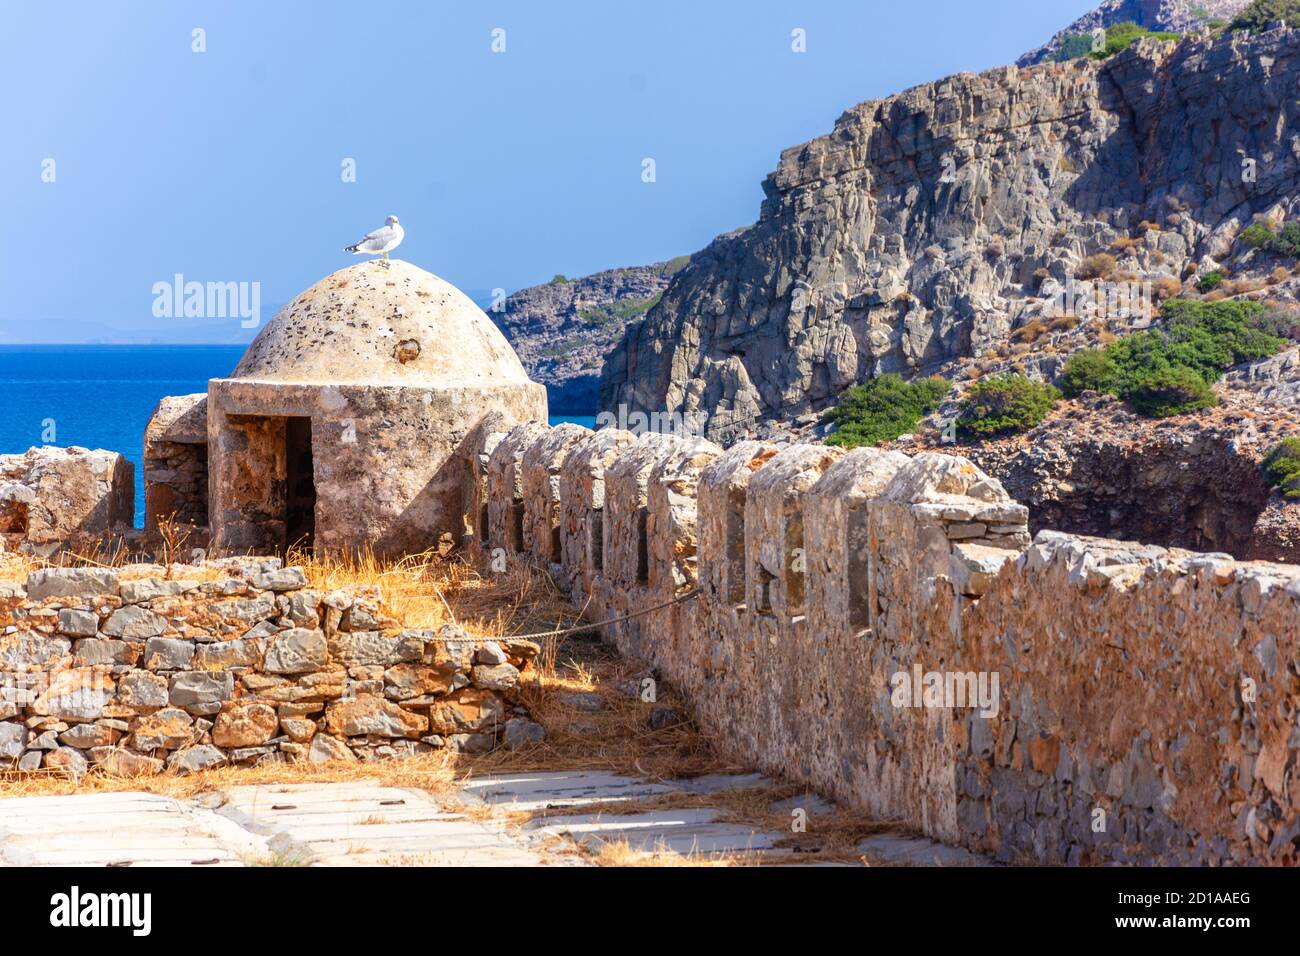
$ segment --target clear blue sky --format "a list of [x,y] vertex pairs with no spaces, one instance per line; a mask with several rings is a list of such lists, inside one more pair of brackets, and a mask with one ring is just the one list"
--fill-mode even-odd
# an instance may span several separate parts
[[[475,293],[686,254],[757,217],[762,181],[782,150],[826,132],[846,107],[946,75],[1007,64],[1093,6],[1093,0],[785,0],[712,0],[500,2],[269,2],[265,0],[62,0],[7,5],[0,41],[0,190],[0,335],[50,342],[85,320],[136,330],[167,325],[151,314],[153,284],[181,273],[195,281],[260,281],[263,309],[274,307],[351,259],[341,249],[395,212],[408,231],[399,255]],[[358,182],[341,182],[341,162],[355,157]],[[792,29],[806,30],[807,53],[791,52]],[[641,182],[644,157],[657,161],[657,183]],[[491,30],[506,30],[506,53],[491,52]],[[195,27],[205,29],[207,53],[190,51]],[[55,183],[40,180],[46,158],[55,159]]]

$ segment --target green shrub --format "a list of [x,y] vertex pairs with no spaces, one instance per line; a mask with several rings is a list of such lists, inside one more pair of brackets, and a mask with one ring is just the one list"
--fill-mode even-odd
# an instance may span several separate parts
[[[1274,331],[1287,319],[1280,316],[1265,326],[1265,307],[1259,303],[1224,300],[1215,302],[1169,299],[1161,308],[1162,326],[1120,339],[1102,349],[1082,350],[1069,358],[1060,380],[1066,394],[1073,396],[1088,389],[1110,393],[1129,402],[1142,414],[1170,415],[1214,404],[1208,387],[1234,365],[1275,354],[1286,344]],[[1187,375],[1169,376],[1173,372],[1187,372],[1199,379],[1200,387],[1194,386]]]
[[1271,486],[1280,487],[1292,478],[1300,475],[1300,437],[1294,436],[1282,440],[1270,448],[1261,462],[1261,467],[1265,477]]
[[574,281],[563,274],[555,274],[548,284],[568,284]]
[[1287,303],[1271,303],[1265,306],[1265,311],[1252,321],[1255,327],[1267,334],[1284,340],[1300,341],[1300,306]]
[[1274,233],[1270,227],[1262,223],[1255,223],[1243,230],[1238,236],[1239,240],[1251,248],[1262,249],[1283,256],[1300,256],[1300,221],[1294,221],[1284,224],[1279,232]]
[[1224,280],[1222,273],[1218,271],[1213,271],[1202,276],[1197,283],[1197,288],[1199,292],[1206,293],[1212,291],[1220,286]]
[[1106,38],[1104,48],[1099,51],[1092,51],[1090,39],[1089,44],[1089,54],[1093,59],[1104,60],[1125,49],[1142,37],[1151,37],[1161,40],[1178,40],[1181,35],[1177,33],[1148,31],[1131,20],[1109,26],[1106,30]]
[[1009,374],[979,381],[970,388],[957,419],[958,432],[963,438],[981,440],[1024,432],[1040,423],[1060,397],[1060,393],[1052,386],[1033,381],[1020,374]]
[[1229,24],[1229,30],[1249,30],[1253,32],[1259,32],[1267,28],[1270,23],[1281,20],[1292,26],[1300,26],[1300,0],[1255,0],[1252,4],[1238,14]]
[[1089,55],[1092,51],[1092,37],[1088,34],[1080,33],[1067,35],[1062,41],[1061,45],[1054,57],[1056,61],[1061,62],[1078,58]]
[[579,311],[579,316],[583,321],[596,326],[607,326],[616,323],[623,323],[644,315],[661,300],[659,295],[648,297],[627,297],[604,305],[596,306]]
[[1275,233],[1266,225],[1262,223],[1255,223],[1245,228],[1239,235],[1238,239],[1251,248],[1265,248],[1270,246],[1276,237]]
[[1147,373],[1138,378],[1128,394],[1128,400],[1135,410],[1141,414],[1153,417],[1164,417],[1183,414],[1216,405],[1219,399],[1201,375],[1188,367],[1172,367]]
[[1107,350],[1093,348],[1082,350],[1073,354],[1068,360],[1060,377],[1060,383],[1063,393],[1069,397],[1076,397],[1083,392],[1089,390],[1101,392],[1108,391],[1114,372],[1114,364]]
[[824,418],[837,424],[837,430],[826,439],[827,444],[849,448],[865,445],[876,445],[896,438],[911,431],[924,416],[936,408],[949,389],[949,382],[937,376],[906,382],[899,375],[891,373],[879,376],[845,391],[836,407],[830,410]]
[[1293,221],[1285,224],[1270,246],[1271,250],[1279,254],[1289,256],[1300,256],[1300,222]]

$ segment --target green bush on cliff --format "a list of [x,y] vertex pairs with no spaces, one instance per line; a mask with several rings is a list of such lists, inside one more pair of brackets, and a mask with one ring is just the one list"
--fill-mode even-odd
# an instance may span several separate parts
[[644,315],[660,301],[660,294],[648,297],[627,297],[602,305],[579,311],[579,317],[586,323],[597,326],[605,326],[617,323],[624,323]]
[[[1234,365],[1275,354],[1286,344],[1274,332],[1284,320],[1270,320],[1263,304],[1230,300],[1207,302],[1192,300],[1170,300],[1161,307],[1163,326],[1126,337],[1103,348],[1077,352],[1067,361],[1060,378],[1063,392],[1071,398],[1086,390],[1107,392],[1130,402],[1139,413],[1157,415],[1179,414],[1214,404],[1209,386]],[[1182,372],[1189,372],[1200,380],[1199,388]]]
[[911,431],[924,416],[935,409],[949,389],[949,383],[938,376],[906,382],[899,375],[890,373],[876,377],[863,384],[846,390],[837,405],[824,417],[837,425],[837,430],[826,439],[827,444],[848,448],[877,444],[894,439]]
[[1264,312],[1254,320],[1255,326],[1269,335],[1294,342],[1300,342],[1300,306],[1288,303],[1267,303]]
[[1263,31],[1273,22],[1282,21],[1291,26],[1300,26],[1300,0],[1256,0],[1240,13],[1227,25],[1230,30],[1249,30],[1253,32]]
[[1300,222],[1293,221],[1285,224],[1271,244],[1270,249],[1278,254],[1288,256],[1300,256]]
[[1283,256],[1300,256],[1300,221],[1287,222],[1276,234],[1267,224],[1255,223],[1245,228],[1237,237],[1241,242],[1253,249],[1261,249]]
[[1270,448],[1261,463],[1261,469],[1270,485],[1279,489],[1285,498],[1292,499],[1300,499],[1300,437],[1292,436],[1281,441]]
[[1138,413],[1152,417],[1165,417],[1184,414],[1216,405],[1219,399],[1201,375],[1189,367],[1172,367],[1151,372],[1138,378],[1127,394],[1128,401]]
[[1198,281],[1196,285],[1197,290],[1203,293],[1208,293],[1218,288],[1223,283],[1224,279],[1222,272],[1216,271],[1212,271],[1202,276]]
[[1265,477],[1272,486],[1280,487],[1288,483],[1290,479],[1300,476],[1300,437],[1293,436],[1282,440],[1270,448],[1261,462],[1261,467]]
[[1109,391],[1115,365],[1105,349],[1091,348],[1074,353],[1067,362],[1060,378],[1060,387],[1064,394],[1070,397],[1076,397],[1083,392],[1089,390],[1101,392]]
[[1256,249],[1269,247],[1277,236],[1265,223],[1254,223],[1243,230],[1236,238],[1249,247]]
[[1175,40],[1180,38],[1181,34],[1168,32],[1149,31],[1132,21],[1126,21],[1106,27],[1104,44],[1101,49],[1094,49],[1094,41],[1090,34],[1071,34],[1064,38],[1055,59],[1062,61],[1088,56],[1094,59],[1103,60],[1127,48],[1140,38],[1151,37],[1162,40]]
[[1031,380],[1020,374],[1008,374],[982,380],[974,384],[968,392],[956,422],[959,436],[965,439],[982,440],[1024,432],[1040,423],[1060,397],[1060,392],[1052,386]]

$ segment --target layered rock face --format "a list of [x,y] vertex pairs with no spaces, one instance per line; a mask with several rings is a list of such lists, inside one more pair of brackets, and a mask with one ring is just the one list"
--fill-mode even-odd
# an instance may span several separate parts
[[[1090,255],[1116,255],[1114,278],[1172,282],[1233,256],[1235,236],[1259,214],[1279,221],[1295,214],[1298,165],[1291,132],[1300,118],[1295,92],[1300,76],[1300,34],[1280,29],[1253,37],[1241,34],[1164,43],[1147,39],[1101,63],[1087,59],[959,75],[850,109],[830,134],[785,152],[768,180],[759,223],[718,240],[692,258],[642,323],[631,327],[603,368],[601,408],[706,414],[706,436],[726,442],[828,406],[844,388],[884,372],[954,374],[964,362],[994,353],[1017,327],[1047,316]],[[1114,333],[1143,318],[1120,313]]]
[[504,332],[516,350],[530,378],[547,386],[551,412],[562,414],[594,414],[597,406],[601,365],[631,322],[639,321],[658,300],[673,274],[686,263],[685,258],[643,266],[608,270],[577,279],[557,281],[520,290],[504,299],[500,311],[489,309],[488,314]]
[[1252,0],[1105,0],[1099,7],[1079,18],[1057,34],[1047,43],[1021,57],[1016,63],[1021,66],[1027,66],[1053,59],[1058,54],[1065,39],[1074,34],[1087,34],[1119,23],[1132,22],[1152,32],[1173,32],[1182,33],[1196,31],[1217,20],[1229,20],[1251,4]]
[[[959,449],[1029,506],[1031,529],[1138,540],[1145,543],[1230,554],[1238,559],[1283,561],[1300,564],[1300,511],[1270,489],[1259,463],[1273,443],[1300,431],[1300,413],[1284,407],[1260,405],[1249,392],[1225,388],[1222,405],[1194,416],[1160,420],[1141,418],[1112,397],[1090,393],[1055,410],[1049,419],[1025,434]],[[901,442],[897,447],[915,451],[917,446]]]
[[170,770],[183,773],[231,763],[252,765],[300,758],[314,762],[397,756],[441,748],[473,752],[490,750],[507,731],[540,730],[514,705],[520,674],[540,649],[526,640],[481,641],[450,624],[437,631],[404,629],[384,611],[377,587],[321,592],[309,588],[301,568],[282,568],[278,559],[240,558],[190,567],[193,577],[143,576],[96,568],[48,568],[35,571],[21,584],[0,580],[0,768],[60,770],[77,778],[93,763],[122,776]]

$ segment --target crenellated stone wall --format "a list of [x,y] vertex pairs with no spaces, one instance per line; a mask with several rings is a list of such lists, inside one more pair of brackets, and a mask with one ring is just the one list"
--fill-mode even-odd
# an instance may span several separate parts
[[34,571],[22,584],[0,580],[0,769],[59,770],[77,778],[93,764],[122,775],[194,771],[227,764],[259,764],[300,758],[314,762],[397,756],[442,748],[473,753],[490,750],[502,739],[536,739],[539,729],[516,698],[521,673],[538,653],[538,645],[525,640],[482,641],[453,624],[434,631],[404,628],[384,611],[377,587],[322,591],[309,588],[302,569],[281,567],[280,560],[242,558],[181,567],[128,570],[53,567]]
[[637,613],[605,630],[624,653],[646,660],[688,698],[699,725],[733,755],[810,785],[874,816],[901,820],[928,835],[1009,861],[1048,863],[1295,864],[1299,846],[1300,568],[1043,531],[1030,541],[1027,509],[969,460],[955,456],[741,442],[724,451],[707,441],[615,431],[552,430],[534,423],[475,434],[467,502],[470,550],[489,562],[528,561],[550,568],[591,621]]

